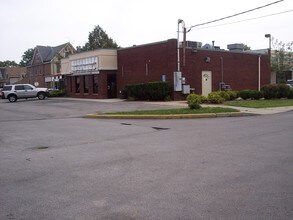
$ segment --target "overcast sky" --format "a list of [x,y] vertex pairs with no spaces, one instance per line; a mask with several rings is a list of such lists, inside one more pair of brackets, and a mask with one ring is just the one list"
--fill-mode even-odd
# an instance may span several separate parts
[[[176,1],[165,0],[0,0],[0,61],[9,60],[20,61],[24,51],[37,45],[54,46],[69,42],[75,46],[83,46],[87,40],[89,32],[93,30],[96,25],[100,25],[113,40],[121,47],[125,47],[165,40],[172,38],[177,38],[177,22],[179,18],[184,20],[186,27],[232,15],[277,1],[277,0],[183,0]],[[259,10],[219,22],[204,26],[205,28],[194,28],[187,35],[187,40],[205,43],[210,43],[214,40],[216,45],[227,50],[227,44],[234,43],[245,43],[253,49],[268,48],[268,40],[263,35],[270,33],[273,37],[286,42],[293,41],[293,11],[290,12],[242,22],[237,22],[245,20],[275,14],[293,9],[293,0],[284,0],[284,1]],[[234,22],[239,23],[228,24]],[[216,27],[208,27],[216,25]]]

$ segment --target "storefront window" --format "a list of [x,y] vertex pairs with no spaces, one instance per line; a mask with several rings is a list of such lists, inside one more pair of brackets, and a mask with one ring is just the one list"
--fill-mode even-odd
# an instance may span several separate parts
[[75,78],[75,89],[76,91],[74,92],[79,93],[80,93],[80,78],[81,77],[77,76]]
[[98,75],[96,74],[94,75],[93,76],[93,93],[96,94],[98,93]]
[[89,93],[89,76],[87,75],[82,77],[84,77],[84,93]]

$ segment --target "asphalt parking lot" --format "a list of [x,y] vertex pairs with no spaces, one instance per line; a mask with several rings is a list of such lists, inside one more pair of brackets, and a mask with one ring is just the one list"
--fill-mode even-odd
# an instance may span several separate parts
[[293,112],[258,116],[235,118],[195,119],[173,120],[139,120],[85,119],[82,115],[97,112],[162,108],[170,108],[170,106],[150,105],[138,102],[122,102],[118,100],[101,102],[60,99],[47,99],[42,101],[34,100],[20,100],[15,103],[10,103],[5,100],[0,100],[0,219],[146,219],[293,219],[293,152],[292,137],[293,125],[292,120]]

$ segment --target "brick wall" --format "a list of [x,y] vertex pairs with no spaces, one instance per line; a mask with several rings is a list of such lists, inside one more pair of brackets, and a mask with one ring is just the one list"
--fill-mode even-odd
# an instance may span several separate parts
[[124,89],[125,85],[130,84],[158,81],[162,81],[162,75],[166,75],[166,80],[173,84],[173,73],[176,69],[176,49],[177,41],[173,39],[173,40],[138,46],[118,50],[118,62],[117,85],[117,89],[118,93]]
[[[258,90],[258,55],[239,52],[234,52],[214,50],[209,50],[199,49],[195,51],[186,48],[186,61],[184,67],[182,61],[182,48],[180,52],[182,76],[186,78],[186,84],[194,88],[196,93],[201,94],[202,90],[202,71],[212,71],[212,90],[215,91],[219,90],[219,84],[222,80],[222,70],[221,59],[223,59],[223,78],[225,83],[230,85],[233,90],[253,89]],[[118,62],[117,85],[118,93],[124,89],[125,85],[130,84],[158,81],[162,81],[162,74],[166,75],[166,80],[173,86],[173,74],[177,67],[177,42],[175,38],[167,41],[127,48],[118,50]],[[270,68],[269,57],[266,55],[261,55],[261,85],[270,84]],[[181,92],[173,92],[173,99],[183,99]],[[206,57],[209,57],[210,62],[205,61]]]
[[45,64],[33,66],[29,66],[27,69],[27,75],[25,81],[26,81],[31,84],[33,84],[36,82],[40,83],[39,84],[39,87],[48,87],[48,84],[51,84],[49,83],[45,83],[45,77],[51,77],[51,63],[47,63]]
[[84,93],[84,75],[78,76],[80,79],[80,92],[76,94],[76,86],[75,81],[77,76],[66,76],[66,95],[71,97],[80,98],[93,98],[104,99],[108,98],[108,90],[107,79],[108,75],[116,75],[116,71],[109,71],[101,70],[99,74],[98,75],[98,92],[97,94],[93,93],[93,75],[88,75],[89,85],[89,91],[88,93]]
[[[212,71],[212,90],[215,91],[219,90],[219,84],[222,80],[222,69],[221,58],[223,61],[223,80],[226,84],[230,85],[232,90],[238,90],[249,89],[258,90],[258,62],[259,58],[258,54],[251,54],[239,52],[220,51],[206,50],[201,50],[199,49],[194,52],[193,53],[191,49],[187,49],[186,54],[186,65],[183,69],[183,76],[186,77],[186,84],[190,84],[191,86],[195,88],[196,93],[200,94],[202,90],[201,85],[201,71]],[[261,86],[270,83],[270,66],[269,57],[266,55],[262,55],[260,60],[261,68]],[[210,61],[206,62],[207,56]]]

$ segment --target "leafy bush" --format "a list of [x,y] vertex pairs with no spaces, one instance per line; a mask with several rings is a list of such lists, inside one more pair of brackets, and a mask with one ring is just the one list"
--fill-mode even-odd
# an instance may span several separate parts
[[198,95],[200,99],[200,102],[203,103],[208,103],[208,98],[202,95]]
[[285,98],[289,96],[290,91],[290,87],[288,90],[288,86],[283,84],[273,84],[271,85],[264,85],[261,89],[263,93],[265,99]]
[[290,88],[289,94],[288,97],[289,99],[293,99],[293,88]]
[[48,96],[51,97],[61,97],[65,96],[65,91],[63,90],[52,90],[54,91],[50,91]]
[[278,90],[277,95],[278,98],[288,98],[288,97],[290,93],[290,87],[288,85],[284,84],[278,84],[277,86]]
[[230,99],[230,95],[225,91],[220,91],[222,92],[218,92],[221,97],[224,98],[225,101],[229,101]]
[[229,90],[231,91],[226,91],[226,93],[228,93],[230,97],[229,101],[230,100],[235,100],[238,96],[238,92],[237,91],[233,91]]
[[168,99],[171,95],[172,89],[170,85],[166,82],[151,82],[147,83],[127,85],[126,85],[125,89],[128,98],[132,98],[136,100],[145,100],[158,101],[162,101]]
[[187,98],[187,103],[190,109],[200,109],[201,107],[201,96],[194,93],[192,93],[188,95]]
[[277,90],[278,90],[276,85],[264,85],[261,89],[262,93],[263,92],[265,100],[266,99],[270,99],[277,98]]
[[238,96],[245,100],[248,99],[255,99],[257,100],[263,97],[263,93],[261,91],[253,90],[241,90],[240,92],[239,90]]
[[225,100],[220,94],[220,92],[211,92],[213,93],[209,93],[208,96],[208,102],[214,104],[220,104],[224,102]]

